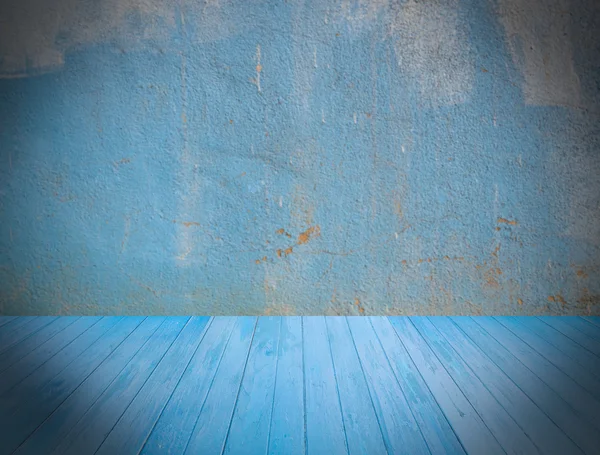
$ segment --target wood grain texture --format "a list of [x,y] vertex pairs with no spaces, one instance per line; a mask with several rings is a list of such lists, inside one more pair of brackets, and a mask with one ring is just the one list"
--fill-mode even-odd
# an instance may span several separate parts
[[326,325],[324,317],[302,317],[303,327],[304,369],[306,430],[307,454],[319,453],[342,454],[347,454],[347,447],[346,434],[341,410],[340,399],[329,344]]
[[[193,355],[203,338],[209,317],[193,317],[183,325],[186,318],[181,318],[181,323],[184,327],[162,357],[149,377],[96,453],[101,454],[138,454],[142,448],[150,433],[188,365]],[[176,318],[168,318],[168,322]]]
[[436,318],[428,318],[441,335],[469,368],[479,379],[542,453],[559,455],[564,453],[581,454],[581,450],[570,439],[503,371],[474,343],[447,318]]
[[304,401],[304,391],[302,350],[302,322],[300,317],[282,317],[278,354],[277,371],[273,401],[273,408],[271,419],[268,454],[273,455],[282,454],[299,455],[305,453]]
[[142,454],[161,453],[182,453],[185,449],[201,410],[204,402],[213,383],[215,375],[221,361],[236,321],[235,317],[215,317],[211,322],[198,349],[194,355],[179,384],[170,399],[142,450]]
[[586,453],[593,453],[600,445],[600,433],[576,410],[553,390],[540,378],[513,355],[509,349],[492,337],[479,325],[469,317],[457,317],[452,320],[502,371],[544,412]]
[[371,395],[352,335],[349,328],[346,318],[331,318],[326,320],[334,367],[339,393],[343,417],[347,437],[349,454],[378,454],[387,453],[387,451]]
[[0,355],[0,454],[216,454],[440,454],[595,454],[600,444],[600,404],[596,397],[596,355],[593,351],[600,328],[591,318],[489,318],[323,317],[94,317],[40,317],[0,319],[0,335],[8,345]]
[[[67,435],[77,434],[77,428],[82,418],[87,415],[90,408],[98,418],[97,406],[100,400],[105,399],[106,389],[110,388],[116,378],[127,374],[126,368],[132,360],[139,362],[137,355],[143,346],[147,346],[152,337],[163,322],[165,318],[155,317],[149,317],[141,323],[121,345],[89,376],[76,389],[36,430],[15,453],[35,455],[44,452],[54,451]],[[154,347],[154,342],[150,343]]]
[[238,396],[257,322],[257,318],[251,317],[241,317],[237,320],[224,354],[207,397],[202,406],[197,420],[185,450],[185,454],[210,453],[222,453]]

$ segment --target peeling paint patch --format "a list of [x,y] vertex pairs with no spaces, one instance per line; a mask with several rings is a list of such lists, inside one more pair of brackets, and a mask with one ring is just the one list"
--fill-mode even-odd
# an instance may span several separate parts
[[578,277],[583,278],[588,278],[588,274],[586,273],[582,270],[577,270],[576,274],[577,274]]
[[396,39],[395,49],[399,70],[410,78],[410,82],[418,87],[421,98],[434,105],[452,105],[466,102],[472,90],[474,78],[474,65],[469,51],[470,46],[464,29],[458,18],[458,0],[438,0],[426,1],[408,0],[398,9],[392,22],[391,33]]
[[290,234],[282,228],[281,228],[276,231],[276,233],[279,235],[284,235],[289,238],[293,237]]
[[317,225],[309,228],[305,231],[299,234],[297,242],[298,245],[304,244],[308,243],[309,240],[314,237],[318,237],[320,234],[320,227]]
[[502,224],[506,224],[515,226],[519,223],[515,220],[511,220],[504,218],[500,217],[497,219],[497,223]]
[[597,309],[600,305],[600,294],[591,294],[587,288],[583,288],[582,296],[578,299],[578,307],[582,309],[585,313],[587,315],[597,314]]
[[524,79],[523,92],[526,104],[537,105],[580,106],[580,83],[574,64],[572,45],[570,38],[570,2],[566,0],[499,0],[499,14],[506,33],[506,38],[514,63],[521,71]]
[[365,313],[365,309],[364,308],[361,304],[360,300],[357,298],[355,298],[354,303],[358,310],[361,315]]
[[560,294],[552,295],[548,296],[547,300],[549,301],[547,302],[557,302],[561,304],[562,306],[566,306],[568,304],[567,303],[562,295],[559,293]]

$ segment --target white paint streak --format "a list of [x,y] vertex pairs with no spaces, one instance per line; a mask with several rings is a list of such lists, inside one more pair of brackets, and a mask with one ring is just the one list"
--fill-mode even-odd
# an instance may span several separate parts
[[260,45],[257,45],[256,50],[256,76],[255,80],[258,91],[259,92],[261,92],[261,74],[262,70],[261,59],[261,49]]
[[499,0],[499,10],[501,21],[504,27],[508,44],[514,63],[522,73],[524,79],[523,92],[526,104],[539,105],[576,106],[580,105],[580,82],[574,66],[571,41],[569,35],[570,20],[568,0]]
[[382,11],[388,11],[389,0],[342,0],[340,6],[341,18],[348,22],[352,28],[357,29],[368,25],[376,21]]
[[434,105],[448,105],[465,103],[472,89],[474,77],[474,66],[471,58],[466,34],[459,22],[457,12],[458,0],[433,0],[426,2],[418,2],[414,0],[408,0],[399,8],[390,30],[396,41],[395,50],[400,70],[418,89],[421,98]]

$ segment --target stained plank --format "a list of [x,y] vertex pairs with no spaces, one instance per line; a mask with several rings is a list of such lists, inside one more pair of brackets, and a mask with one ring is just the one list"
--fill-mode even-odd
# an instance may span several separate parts
[[163,322],[154,335],[151,343],[146,344],[111,384],[107,388],[84,416],[72,429],[57,448],[55,453],[76,455],[87,452],[96,453],[97,449],[104,443],[106,437],[110,432],[139,392],[181,331],[188,318],[169,318]]
[[465,454],[464,450],[436,401],[416,367],[387,318],[371,317],[370,321],[387,356],[396,378],[401,385],[429,448],[431,454]]
[[142,448],[179,381],[205,334],[205,330],[210,318],[206,317],[193,317],[184,328],[169,350],[161,360],[157,367],[109,435],[98,451],[97,455],[118,453],[121,454],[138,454]]
[[[528,328],[512,319],[501,318],[474,318],[475,322],[485,329],[485,331],[506,347],[515,356],[560,396],[584,416],[589,423],[600,429],[599,403],[592,395],[569,376],[550,361],[556,354],[556,350],[534,334]],[[570,374],[574,373],[567,368]]]
[[347,437],[349,454],[383,454],[387,452],[373,403],[356,348],[346,318],[325,318],[326,322],[335,374],[339,391],[342,413]]
[[250,348],[256,324],[258,318],[246,317],[238,317],[222,360],[217,370],[213,384],[203,405],[186,449],[185,454],[214,453],[222,453],[235,404],[238,395]]
[[21,341],[10,349],[0,355],[0,373],[4,371],[15,363],[20,360],[61,331],[76,321],[79,317],[59,317],[41,329],[31,336]]
[[303,317],[303,343],[305,390],[306,444],[308,454],[324,453],[335,454],[347,454],[347,444],[336,381],[324,317]]
[[276,380],[274,388],[273,409],[271,417],[271,422],[268,453],[272,455],[284,454],[293,455],[301,455],[305,453],[304,410],[303,352],[302,347],[302,322],[300,317],[283,317],[282,321],[279,345]]
[[494,434],[506,452],[510,454],[527,453],[537,453],[538,449],[510,415],[491,393],[483,382],[472,373],[468,365],[448,344],[427,318],[423,317],[414,317],[411,321],[444,365],[462,391],[482,417],[486,424]]
[[20,455],[31,454],[50,453],[56,449],[63,439],[77,427],[78,422],[87,414],[88,418],[99,418],[101,414],[94,415],[98,408],[91,408],[113,382],[117,376],[128,373],[124,369],[144,345],[150,350],[154,348],[154,339],[151,338],[166,318],[158,317],[150,317],[143,321],[122,344],[118,346],[102,364],[89,376],[75,390],[35,431],[19,448],[15,453]]
[[576,454],[583,454],[581,450],[518,386],[476,345],[446,317],[427,318],[452,348],[453,350],[479,379],[531,440],[543,453],[560,455],[565,453]]
[[456,317],[451,320],[519,387],[523,390],[534,403],[544,412],[586,453],[595,453],[600,444],[600,433],[591,425],[587,421],[584,416],[577,411],[512,354],[510,350],[491,336],[470,317]]
[[469,401],[457,385],[421,335],[407,318],[401,317],[390,317],[390,321],[403,345],[432,393],[466,451],[475,454],[482,453],[498,455],[505,453],[500,444]]
[[142,450],[142,454],[169,453],[183,453],[194,428],[195,423],[212,384],[218,367],[221,361],[236,321],[235,317],[215,317],[211,322],[199,346],[181,380],[170,399]]
[[226,441],[224,454],[265,454],[268,448],[269,429],[271,420],[277,364],[277,355],[281,321],[281,317],[261,317],[257,324],[240,390]]

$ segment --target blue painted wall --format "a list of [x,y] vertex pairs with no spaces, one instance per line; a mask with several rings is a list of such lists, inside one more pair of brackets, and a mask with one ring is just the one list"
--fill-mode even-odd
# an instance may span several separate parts
[[63,0],[56,2],[10,0],[0,10],[0,314],[600,314],[600,48],[598,41],[600,10],[593,0],[408,0],[170,1],[148,0]]

